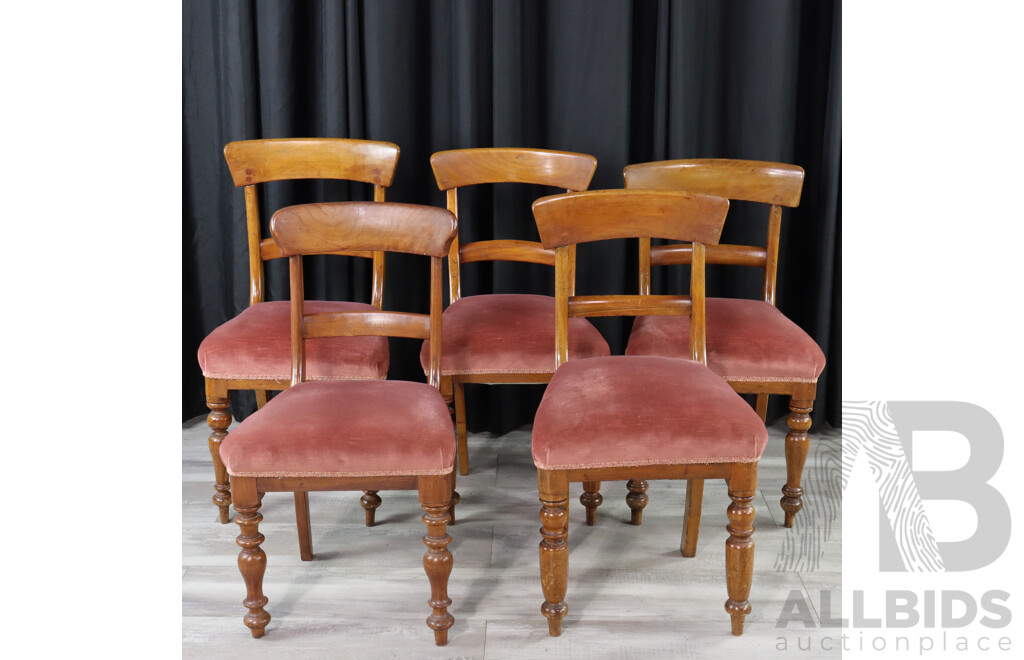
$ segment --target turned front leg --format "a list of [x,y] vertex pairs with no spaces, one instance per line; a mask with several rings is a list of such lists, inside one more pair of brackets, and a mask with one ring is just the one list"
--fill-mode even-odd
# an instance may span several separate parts
[[560,636],[562,622],[568,611],[568,607],[564,600],[567,589],[568,559],[568,481],[564,473],[552,472],[538,469],[538,478],[542,508],[540,514],[542,540],[539,547],[541,582],[545,600],[540,610],[548,620],[550,636]]
[[782,490],[783,496],[780,501],[784,514],[784,527],[793,527],[796,514],[801,510],[803,505],[802,498],[804,492],[801,486],[801,478],[809,447],[808,432],[811,425],[811,412],[813,408],[813,400],[804,400],[790,399],[790,411],[787,422],[789,429],[785,442],[785,450],[787,470],[787,481]]
[[261,497],[256,491],[255,479],[238,478],[235,484],[235,501],[234,506],[238,514],[235,519],[240,528],[241,532],[236,541],[241,548],[238,558],[238,565],[247,589],[247,597],[242,603],[249,610],[243,620],[254,638],[262,637],[271,618],[264,608],[269,600],[263,595],[262,587],[266,566],[266,555],[260,546],[265,538],[257,529],[263,517],[259,512]]
[[601,481],[584,481],[583,486],[584,491],[580,497],[580,501],[586,509],[586,523],[589,527],[595,525],[597,508],[603,503],[603,496],[599,493]]
[[631,518],[630,523],[634,525],[641,525],[643,509],[647,506],[649,499],[646,493],[649,487],[647,481],[631,479],[627,483],[627,487],[629,492],[626,498],[626,502],[631,510]]
[[730,535],[726,541],[726,566],[728,599],[724,607],[731,617],[732,635],[742,635],[745,616],[751,612],[749,597],[752,577],[754,545],[753,539],[755,510],[752,503],[756,494],[757,463],[750,464],[738,464],[729,480],[729,496],[732,502],[727,511],[729,522],[727,529]]
[[214,494],[212,500],[219,509],[219,519],[222,524],[230,523],[230,513],[231,497],[228,473],[220,457],[220,448],[222,440],[226,437],[232,418],[230,411],[230,401],[226,390],[207,380],[207,393],[206,402],[210,412],[207,418],[208,425],[211,431],[208,443],[214,467],[215,477]]
[[422,519],[428,528],[422,542],[428,547],[423,558],[423,565],[431,586],[431,597],[427,604],[433,609],[425,622],[434,632],[435,644],[440,646],[447,644],[447,635],[454,622],[454,617],[447,611],[452,602],[447,593],[447,586],[453,563],[453,557],[447,547],[452,539],[446,528],[449,517],[451,484],[450,475],[420,478],[420,499],[424,514]]

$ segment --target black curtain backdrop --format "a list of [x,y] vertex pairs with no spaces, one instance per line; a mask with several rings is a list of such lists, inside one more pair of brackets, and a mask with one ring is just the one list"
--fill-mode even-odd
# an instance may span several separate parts
[[[589,0],[234,2],[185,0],[183,16],[183,419],[206,412],[203,381],[195,353],[204,336],[247,306],[249,280],[243,193],[233,186],[221,151],[226,143],[246,138],[341,137],[392,141],[403,150],[388,200],[445,206],[428,163],[432,152],[455,148],[518,146],[590,153],[599,161],[590,189],[622,188],[622,168],[630,163],[679,158],[712,157],[777,161],[801,165],[807,174],[800,207],[784,210],[776,305],[819,342],[829,362],[819,382],[814,421],[839,424],[841,371],[840,188],[841,158],[840,1]],[[461,239],[537,238],[529,203],[555,190],[506,184],[460,195]],[[467,386],[469,430],[501,433],[530,422],[544,389],[539,386]],[[636,241],[580,246],[577,293],[635,292],[637,285]],[[463,266],[462,295],[495,292],[553,293],[553,268],[498,262]],[[307,296],[370,302],[370,269],[367,260],[323,257],[307,265]],[[372,198],[372,191],[360,183],[282,182],[263,186],[260,196],[265,229],[273,210],[292,203]],[[428,278],[426,258],[389,254],[384,308],[426,312]],[[713,266],[708,273],[709,295],[757,298],[761,287],[759,270]],[[768,209],[733,204],[722,242],[764,244]],[[416,341],[393,339],[390,378],[422,380]],[[685,266],[654,269],[653,290],[658,293],[686,292],[689,277]],[[616,353],[622,352],[633,319],[594,319]],[[286,264],[282,259],[268,264],[268,300],[288,299]],[[256,408],[252,393],[233,394],[233,413],[240,419]],[[773,397],[770,420],[786,413],[784,397]]]

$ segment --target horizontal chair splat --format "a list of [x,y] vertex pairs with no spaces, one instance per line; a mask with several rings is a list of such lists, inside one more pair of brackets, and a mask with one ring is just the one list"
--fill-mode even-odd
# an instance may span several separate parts
[[[764,248],[739,245],[706,245],[706,264],[749,266],[764,268],[767,262],[767,253]],[[692,244],[672,244],[652,247],[650,251],[650,266],[664,265],[692,264]]]
[[[260,245],[260,251],[261,259],[265,261],[283,257],[285,256],[276,242],[272,239],[264,239]],[[366,251],[352,250],[350,251],[336,251],[327,253],[332,255],[368,258],[372,259],[375,254],[371,251]]]
[[511,261],[531,263],[554,266],[555,260],[554,250],[544,248],[540,243],[521,240],[493,240],[468,243],[459,247],[459,260],[463,263],[470,263],[484,261]]
[[375,335],[425,339],[429,337],[430,325],[430,315],[401,312],[329,312],[303,316],[303,338],[314,338],[338,336]]
[[638,315],[690,315],[693,301],[687,296],[661,295],[657,296],[621,295],[610,295],[608,296],[569,296],[569,317],[621,316]]

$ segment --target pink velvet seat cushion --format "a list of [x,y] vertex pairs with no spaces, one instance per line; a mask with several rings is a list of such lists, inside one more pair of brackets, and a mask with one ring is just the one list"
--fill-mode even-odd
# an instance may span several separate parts
[[568,362],[561,366],[550,381],[537,411],[532,434],[532,456],[538,469],[567,469],[674,464],[739,462],[757,462],[767,442],[767,430],[756,413],[722,378],[700,363],[672,358],[616,356]]
[[[707,298],[706,303],[706,333],[707,361],[710,369],[730,381],[769,382],[816,382],[825,365],[825,357],[821,349],[810,336],[773,306],[763,301],[719,298]],[[689,317],[675,316],[645,316],[635,320],[625,353],[631,355],[663,356],[689,359]]]
[[[288,379],[291,375],[290,301],[256,303],[214,330],[200,345],[198,355],[201,368],[206,378],[243,380]],[[389,364],[388,344],[386,337],[357,336],[306,340],[306,380],[379,379],[386,378]],[[305,313],[349,311],[377,311],[373,306],[361,303],[324,301],[305,301]]]
[[[555,299],[549,296],[522,294],[490,294],[460,298],[443,312],[442,373],[446,375],[482,374],[553,373],[555,366]],[[609,345],[598,330],[586,319],[576,318],[569,321],[569,359],[579,359],[610,355]],[[429,340],[424,342],[420,355],[421,365],[426,373],[429,363]]]
[[250,477],[267,476],[347,477],[448,474],[454,466],[455,437],[447,406],[438,390],[421,382],[385,381],[306,381],[283,391],[243,422],[222,441],[220,455],[230,475]]

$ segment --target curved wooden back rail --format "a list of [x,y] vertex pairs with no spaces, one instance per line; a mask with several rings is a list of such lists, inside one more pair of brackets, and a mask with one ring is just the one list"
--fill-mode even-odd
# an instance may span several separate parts
[[[541,198],[533,204],[533,210],[543,246],[556,251],[556,368],[568,361],[568,317],[586,316],[683,314],[691,316],[691,358],[706,364],[704,296],[705,292],[704,267],[705,245],[718,243],[730,203],[725,198],[690,193],[643,190],[609,190],[572,193]],[[640,295],[574,296],[570,289],[570,246],[585,242],[634,237],[660,237],[690,242],[694,246],[690,296],[652,296],[642,291]]]
[[[374,185],[374,201],[385,201],[385,189],[391,185],[400,152],[399,146],[386,142],[332,138],[290,138],[237,141],[224,146],[224,154],[236,187],[244,187],[245,192],[250,261],[250,305],[264,300],[264,261],[283,256],[272,239],[261,239],[257,184],[273,181],[308,179],[327,179],[363,182]],[[333,254],[371,258],[374,263],[372,293],[372,304],[380,309],[383,301],[384,261],[383,253],[360,251],[338,251]]]
[[[431,163],[439,189],[447,192],[447,208],[458,217],[458,188],[473,185],[501,183],[521,183],[549,186],[574,191],[586,190],[596,168],[596,159],[590,155],[558,151],[518,148],[480,148],[437,152],[431,156]],[[454,302],[461,297],[459,264],[485,261],[510,261],[554,265],[554,252],[533,241],[515,240],[479,241],[462,245],[456,239],[449,252],[449,272],[450,302]]]
[[[804,176],[803,168],[794,165],[761,161],[720,159],[690,159],[663,161],[630,165],[624,169],[625,188],[687,191],[721,196],[733,200],[752,201],[771,205],[765,246],[718,245],[707,250],[707,263],[758,267],[764,270],[762,299],[774,305],[782,206],[794,207],[799,204]],[[648,238],[640,238],[640,288],[642,293],[650,293],[650,267],[655,265],[690,264],[692,251],[688,245],[667,245],[652,247]]]
[[596,159],[588,155],[570,152],[521,148],[480,148],[443,151],[431,155],[431,163],[440,191],[471,185],[508,182],[527,183],[581,191],[588,187],[596,167]]
[[[436,388],[440,386],[442,272],[441,261],[456,236],[457,226],[454,215],[443,209],[415,205],[380,202],[335,202],[292,206],[279,210],[271,219],[271,232],[283,255],[289,257],[292,319],[292,385],[303,381],[305,369],[305,339],[319,337],[365,335],[410,337],[431,340],[429,383]],[[329,254],[350,251],[399,252],[431,256],[430,311],[428,315],[398,312],[353,312],[304,314],[302,255]]]

